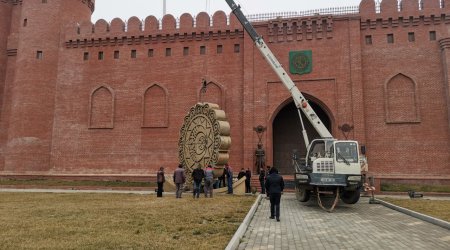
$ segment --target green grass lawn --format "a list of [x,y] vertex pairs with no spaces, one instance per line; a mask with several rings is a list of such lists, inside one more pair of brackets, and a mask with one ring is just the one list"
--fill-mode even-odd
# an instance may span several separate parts
[[0,193],[0,249],[224,249],[254,202],[257,197],[217,195],[211,199],[201,198],[194,201],[188,192],[181,199],[177,199],[173,196],[166,196],[162,198],[157,198],[153,195],[121,194],[85,194],[11,193]]
[[412,190],[420,192],[437,192],[450,193],[450,186],[448,185],[431,185],[411,184],[389,183],[382,183],[381,186],[381,191],[398,192],[406,192],[410,190]]
[[424,214],[450,222],[450,200],[439,200],[417,199],[403,199],[385,198],[381,199],[395,205]]

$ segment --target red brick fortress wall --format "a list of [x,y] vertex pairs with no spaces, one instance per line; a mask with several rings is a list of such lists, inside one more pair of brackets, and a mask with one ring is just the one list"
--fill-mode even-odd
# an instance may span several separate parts
[[[2,57],[7,66],[0,66],[0,78],[4,88],[0,136],[0,174],[119,176],[123,175],[134,176],[154,174],[162,164],[169,172],[177,167],[179,130],[190,107],[201,101],[217,102],[227,114],[231,127],[232,146],[229,163],[236,169],[254,167],[254,151],[259,140],[253,128],[260,125],[268,128],[262,139],[269,165],[273,164],[274,137],[273,122],[280,111],[293,100],[233,15],[229,20],[223,11],[216,12],[212,17],[203,12],[197,15],[183,14],[178,21],[171,15],[167,15],[160,21],[151,15],[141,22],[136,16],[125,21],[121,19],[89,21],[95,1],[65,0],[61,1],[24,1],[14,5],[0,2],[0,11],[10,15],[10,25],[0,22],[0,32],[10,32],[9,40],[0,35],[0,48],[15,52],[8,57]],[[346,123],[354,128],[347,136],[367,146],[369,169],[375,176],[403,179],[450,179],[450,118],[449,43],[450,8],[436,0],[424,0],[422,6],[415,0],[403,0],[399,7],[396,0],[383,0],[378,7],[373,0],[362,0],[359,13],[313,15],[290,17],[254,22],[255,28],[264,38],[277,58],[287,70],[289,51],[313,50],[313,73],[305,75],[290,75],[300,90],[323,109],[330,119],[332,135],[340,139],[346,137],[339,128]],[[207,79],[208,91],[201,95],[202,79]],[[42,58],[38,58],[37,51],[42,51]]]
[[242,163],[242,147],[238,139],[242,137],[242,42],[243,30],[233,18],[228,25],[225,12],[216,12],[212,19],[205,13],[200,13],[195,20],[188,14],[182,14],[178,28],[175,18],[168,14],[160,22],[154,17],[147,17],[143,24],[136,16],[129,19],[126,26],[122,20],[116,18],[109,24],[102,19],[93,24],[87,21],[67,29],[60,70],[55,116],[54,131],[59,135],[54,137],[53,144],[52,171],[65,173],[104,174],[149,174],[163,164],[169,169],[177,167],[179,133],[184,117],[192,106],[200,101],[201,78],[208,79],[208,90],[202,100],[218,103],[228,113],[232,132],[236,139],[232,152],[232,162]]
[[448,29],[450,22],[450,9],[446,0],[445,8],[441,8],[439,0],[425,0],[421,6],[415,1],[404,0],[399,7],[396,0],[385,0],[381,2],[380,11],[376,11],[374,2],[370,0],[363,0],[360,6],[363,79],[364,87],[364,104],[368,153],[370,170],[378,176],[406,178],[427,178],[431,176],[448,179],[450,175],[450,163],[449,106],[447,49],[445,43],[449,36]]

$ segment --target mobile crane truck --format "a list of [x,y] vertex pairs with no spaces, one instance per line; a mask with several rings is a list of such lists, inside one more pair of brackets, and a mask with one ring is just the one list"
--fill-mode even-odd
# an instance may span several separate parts
[[[311,107],[306,99],[299,90],[262,38],[242,12],[241,7],[232,0],[226,0],[232,11],[253,41],[258,49],[290,93],[298,110],[302,127],[302,132],[307,150],[305,161],[300,164],[295,164],[295,179],[294,177],[296,195],[297,199],[302,202],[308,201],[313,193],[317,196],[317,200],[320,207],[329,212],[333,210],[340,198],[344,203],[351,204],[358,202],[362,185],[362,180],[358,142],[349,140],[338,140],[334,138]],[[321,138],[314,140],[310,143],[305,129],[303,123],[300,111],[304,114],[316,130]],[[336,197],[329,210],[322,205],[320,195],[325,193],[332,194]],[[365,153],[363,148],[361,148],[362,153]]]

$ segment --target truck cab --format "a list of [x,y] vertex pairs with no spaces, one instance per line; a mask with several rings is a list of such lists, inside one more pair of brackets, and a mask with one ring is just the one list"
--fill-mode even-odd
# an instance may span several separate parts
[[362,185],[358,142],[349,140],[339,140],[331,139],[316,139],[311,142],[307,149],[307,154],[304,162],[299,164],[296,168],[295,180],[296,190],[300,193],[298,197],[300,201],[305,201],[309,200],[309,193],[316,187],[321,187],[323,191],[328,189],[332,190],[336,187],[341,187],[340,191],[341,198],[345,203],[354,204],[359,200],[359,190]]

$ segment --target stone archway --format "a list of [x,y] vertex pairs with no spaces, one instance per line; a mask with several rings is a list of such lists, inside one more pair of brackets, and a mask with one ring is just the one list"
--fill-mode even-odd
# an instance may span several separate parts
[[[277,114],[273,121],[273,166],[276,166],[282,175],[289,174],[293,174],[294,170],[292,166],[292,159],[293,153],[296,153],[298,157],[304,158],[306,155],[306,148],[302,133],[301,125],[297,110],[293,101],[291,101],[284,106]],[[310,100],[309,103],[320,118],[329,131],[331,131],[331,119],[323,108],[316,103]],[[302,117],[310,141],[320,136],[302,113]]]

